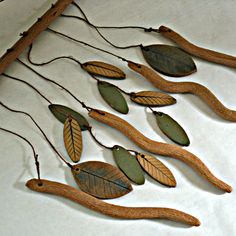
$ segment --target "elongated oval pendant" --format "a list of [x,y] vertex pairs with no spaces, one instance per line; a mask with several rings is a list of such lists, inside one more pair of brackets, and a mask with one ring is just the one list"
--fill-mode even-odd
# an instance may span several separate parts
[[82,136],[80,127],[77,121],[70,116],[65,120],[63,134],[65,147],[69,156],[73,162],[78,162],[80,159],[82,151],[83,144],[82,143]]
[[117,168],[107,163],[96,161],[89,161],[80,164],[74,165],[71,170],[76,182],[80,188],[80,189],[89,194],[99,198],[107,199],[116,198],[124,195],[132,191],[132,187],[127,177]]
[[129,110],[127,103],[124,97],[118,89],[113,85],[107,82],[102,81],[98,81],[98,88],[101,95],[106,102],[114,109],[119,112],[123,114],[127,114]]
[[183,128],[179,125],[177,121],[176,121],[168,115],[164,113],[160,112],[154,112],[154,115],[155,113],[157,123],[162,132],[174,142],[183,146],[188,146],[190,143],[189,139],[186,133]]
[[119,80],[125,79],[126,76],[124,72],[115,66],[114,66],[110,64],[98,61],[89,61],[83,64],[82,63],[82,68],[91,74],[101,76],[107,78]]
[[171,187],[175,187],[176,185],[176,181],[174,176],[172,173],[161,161],[150,155],[138,153],[136,156],[137,159],[140,164],[145,171],[154,179],[160,183],[167,186]]
[[135,156],[131,155],[127,150],[120,146],[116,145],[117,146],[114,146],[112,150],[114,158],[118,166],[125,174],[130,180],[139,185],[144,184],[145,180],[144,175],[142,169],[139,164]]
[[73,117],[79,124],[82,131],[87,130],[89,126],[89,124],[87,120],[79,113],[75,111],[68,107],[58,104],[52,104],[48,106],[50,110],[56,118],[64,124],[66,120],[69,116]]
[[146,46],[141,48],[144,57],[148,64],[157,71],[166,75],[176,77],[187,76],[197,71],[196,66],[193,60],[188,54],[177,47],[173,46],[165,45],[149,45],[151,46]]
[[176,103],[176,99],[171,96],[170,95],[155,91],[139,91],[141,92],[131,93],[130,98],[132,101],[138,104],[145,106],[153,107],[158,106],[164,106],[171,105]]

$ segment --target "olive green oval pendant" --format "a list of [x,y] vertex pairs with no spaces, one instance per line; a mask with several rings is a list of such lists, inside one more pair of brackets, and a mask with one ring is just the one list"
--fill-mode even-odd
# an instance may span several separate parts
[[144,175],[142,169],[135,156],[131,155],[127,150],[120,146],[116,145],[117,146],[114,146],[112,150],[114,158],[118,166],[125,174],[130,180],[139,185],[144,184],[145,180]]
[[155,113],[157,123],[162,132],[174,142],[183,146],[188,146],[190,143],[189,139],[186,133],[182,127],[172,118],[168,115],[164,113],[160,112],[155,112],[154,110],[154,115]]
[[179,48],[174,46],[156,44],[158,45],[153,45],[145,46],[141,48],[143,55],[148,64],[157,71],[166,75],[175,77],[186,76],[196,72],[196,66],[192,58],[185,52]]
[[75,111],[68,107],[58,104],[50,104],[48,107],[53,114],[58,120],[64,124],[67,118],[70,116],[78,122],[80,126],[82,132],[88,129],[89,125],[88,121],[79,113]]
[[107,82],[102,81],[98,81],[98,88],[101,95],[106,102],[114,109],[119,112],[123,114],[127,114],[129,110],[127,103],[124,97],[118,89],[113,85]]

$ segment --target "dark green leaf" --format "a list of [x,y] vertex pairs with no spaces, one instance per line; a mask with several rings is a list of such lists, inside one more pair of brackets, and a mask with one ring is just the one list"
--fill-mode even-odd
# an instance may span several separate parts
[[132,187],[129,181],[125,175],[117,168],[109,164],[103,162],[95,161],[86,162],[72,166],[72,173],[77,183],[82,190],[87,193],[96,197],[105,199],[112,198],[116,198],[124,195],[132,191]]
[[166,75],[176,77],[185,76],[193,73],[196,72],[196,66],[194,62],[190,56],[186,53],[177,47],[173,46],[165,45],[152,45],[148,46],[142,47],[142,52],[145,59],[151,67],[152,67],[157,71]]
[[120,169],[124,172],[127,177],[135,183],[140,185],[143,184],[144,184],[145,180],[142,169],[139,164],[135,156],[131,155],[127,150],[120,146],[117,145],[112,148],[114,158],[116,162]]
[[56,118],[64,124],[66,120],[69,116],[73,117],[79,124],[82,131],[87,130],[87,128],[89,125],[89,124],[85,118],[80,114],[72,109],[62,105],[56,104],[53,104],[49,105],[49,107],[50,110]]
[[174,142],[183,146],[188,146],[190,143],[189,139],[186,133],[182,127],[172,118],[168,115],[164,113],[160,112],[154,112],[154,115],[155,113],[157,123],[162,132]]
[[101,95],[106,102],[114,109],[119,112],[123,114],[127,114],[129,110],[127,103],[124,97],[118,89],[113,85],[107,82],[101,81],[99,81],[98,84],[98,88]]
[[125,73],[118,68],[110,64],[98,61],[90,61],[83,64],[82,63],[82,68],[88,72],[89,73],[95,75],[97,75],[112,79],[117,79],[122,80],[120,79],[125,79],[126,76]]

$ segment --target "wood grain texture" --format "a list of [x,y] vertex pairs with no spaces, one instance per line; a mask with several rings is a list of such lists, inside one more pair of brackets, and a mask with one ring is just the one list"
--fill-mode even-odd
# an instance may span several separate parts
[[118,68],[110,64],[98,61],[90,61],[81,65],[81,67],[89,73],[95,75],[97,75],[109,78],[118,79],[125,79],[126,76],[124,72]]
[[200,222],[197,218],[181,211],[169,208],[147,207],[127,207],[116,205],[110,204],[102,201],[79,190],[67,185],[60,183],[52,181],[47,180],[43,180],[31,179],[25,184],[28,188],[34,191],[51,194],[66,198],[92,210],[96,211],[109,216],[117,218],[130,219],[166,219],[182,223],[193,226],[199,226]]
[[106,163],[98,161],[89,161],[80,164],[74,165],[71,170],[75,180],[81,190],[85,192],[98,198],[107,199],[116,198],[124,195],[132,191],[132,187],[130,182],[128,179],[118,168]]
[[160,183],[167,186],[171,187],[175,187],[176,186],[176,182],[175,178],[170,170],[160,161],[154,157],[150,155],[138,153],[136,157],[138,161],[142,167],[149,175]]
[[131,69],[140,74],[144,77],[150,82],[157,88],[163,91],[173,93],[188,93],[193,94],[197,96],[203,100],[215,113],[221,117],[226,120],[232,121],[236,122],[236,111],[229,109],[222,104],[218,99],[209,89],[202,85],[194,82],[173,82],[166,80],[160,76],[160,75],[150,68],[142,64],[138,64],[130,62],[129,61],[128,65]]
[[23,52],[25,48],[26,48],[36,39],[38,35],[42,32],[60,15],[73,1],[74,0],[59,0],[55,3],[51,7],[42,17],[38,18],[38,21],[31,26],[28,30],[24,32],[21,38],[0,58],[0,75],[4,72],[9,65]]
[[63,134],[65,147],[66,149],[68,154],[73,162],[78,162],[80,159],[82,151],[83,144],[82,143],[82,135],[81,131],[80,126],[76,120],[69,116],[66,120],[64,124]]
[[170,95],[155,91],[139,91],[141,92],[131,93],[130,98],[132,101],[141,105],[148,106],[162,106],[171,105],[176,103],[176,99],[171,96]]
[[165,26],[160,26],[159,29],[159,33],[166,38],[167,38],[174,42],[183,50],[192,55],[211,62],[224,65],[230,67],[236,68],[236,57],[229,55],[228,55],[211,50],[205,48],[199,47],[191,43],[179,34],[171,29]]
[[143,149],[148,151],[159,155],[171,157],[179,160],[183,162],[189,166],[193,169],[210,183],[223,191],[228,192],[232,192],[232,187],[222,181],[213,175],[204,163],[195,155],[180,147],[176,145],[158,142],[148,138],[136,129],[130,124],[124,120],[114,115],[104,111],[98,110],[92,110],[89,112],[89,116],[96,120],[116,129],[122,133],[136,144]]

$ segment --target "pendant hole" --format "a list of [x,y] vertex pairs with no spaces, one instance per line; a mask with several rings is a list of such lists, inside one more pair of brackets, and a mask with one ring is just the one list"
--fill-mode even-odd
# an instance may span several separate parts
[[78,172],[81,170],[78,168],[78,167],[74,170]]
[[41,183],[38,183],[38,186],[41,187],[43,186],[43,183],[39,182]]

